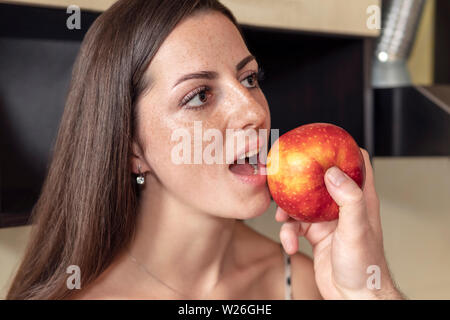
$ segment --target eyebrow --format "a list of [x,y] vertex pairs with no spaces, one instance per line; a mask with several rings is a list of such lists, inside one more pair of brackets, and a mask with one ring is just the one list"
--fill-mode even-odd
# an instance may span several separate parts
[[[194,79],[208,79],[210,80],[215,79],[218,77],[218,73],[214,71],[201,71],[199,72],[187,74],[183,76],[177,80],[173,87],[174,88],[182,82],[187,80]],[[239,71],[247,65],[250,61],[255,60],[256,62],[256,60],[255,56],[251,55],[249,55],[246,57],[237,64],[235,68],[236,68],[237,73]]]

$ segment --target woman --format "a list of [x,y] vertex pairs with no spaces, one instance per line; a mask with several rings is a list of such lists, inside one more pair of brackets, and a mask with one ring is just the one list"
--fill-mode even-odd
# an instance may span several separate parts
[[[228,128],[237,132],[270,128],[270,116],[267,101],[258,84],[258,63],[249,52],[233,14],[215,0],[120,0],[98,18],[87,33],[74,66],[71,84],[49,171],[40,198],[33,210],[34,225],[29,246],[8,293],[9,299],[283,299],[285,290],[283,251],[279,244],[247,227],[242,221],[262,214],[269,207],[270,197],[266,183],[245,183],[229,164],[175,164],[171,156],[177,142],[172,139],[173,132],[181,128],[193,134],[193,122],[200,121],[204,129],[215,129],[224,135]],[[291,255],[292,299],[402,298],[389,274],[383,251],[378,200],[375,191],[369,158],[364,150],[367,172],[366,185],[363,192],[336,169],[329,169],[324,183],[340,207],[340,220],[309,225],[292,220],[281,209],[277,211],[277,220],[284,222],[280,234],[285,251]],[[367,289],[368,265],[378,265],[381,271],[381,289]],[[314,247],[314,261],[298,252],[298,236],[305,236]],[[79,268],[81,289],[69,287],[68,281],[70,266]],[[330,182],[341,178],[345,179],[338,188]]]

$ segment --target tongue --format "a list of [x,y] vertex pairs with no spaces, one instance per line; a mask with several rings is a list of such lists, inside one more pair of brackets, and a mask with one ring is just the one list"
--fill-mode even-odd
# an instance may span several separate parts
[[254,169],[252,165],[248,163],[244,163],[246,164],[231,164],[230,167],[230,171],[231,171],[236,174],[241,175],[254,175]]

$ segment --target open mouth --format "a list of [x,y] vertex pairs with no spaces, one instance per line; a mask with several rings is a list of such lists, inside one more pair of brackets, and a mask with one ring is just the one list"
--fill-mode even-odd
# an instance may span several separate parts
[[260,149],[256,150],[250,151],[244,154],[237,159],[233,163],[229,165],[229,170],[235,174],[240,175],[247,176],[258,175],[260,168],[259,169],[260,164],[258,160],[259,156]]

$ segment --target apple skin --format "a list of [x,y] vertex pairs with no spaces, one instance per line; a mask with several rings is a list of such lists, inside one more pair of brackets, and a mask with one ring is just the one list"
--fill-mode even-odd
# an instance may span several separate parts
[[342,128],[328,123],[311,123],[294,129],[282,135],[272,146],[268,154],[267,163],[267,176],[268,186],[273,199],[292,219],[308,222],[318,222],[339,219],[339,207],[329,194],[324,181],[324,176],[328,168],[334,166],[338,167],[356,182],[362,190],[365,180],[365,169],[364,158],[358,145],[349,133]]

